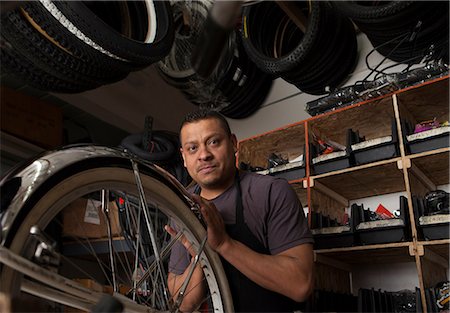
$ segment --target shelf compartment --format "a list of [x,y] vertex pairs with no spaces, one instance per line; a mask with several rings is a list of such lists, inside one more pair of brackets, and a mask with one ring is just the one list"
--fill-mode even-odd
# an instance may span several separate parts
[[281,157],[291,159],[299,155],[304,153],[305,139],[305,131],[304,122],[287,126],[258,136],[243,140],[239,142],[239,154],[238,161],[249,164],[254,167],[268,168],[268,157],[273,153],[280,155],[281,153]]
[[297,195],[303,207],[307,207],[308,206],[307,193],[307,188],[306,190],[303,186],[303,180],[302,180],[298,182],[294,182],[290,183],[291,187],[293,188]]
[[396,158],[365,165],[311,177],[313,189],[316,181],[348,200],[358,199],[376,195],[380,195],[398,192],[405,191],[405,185],[403,177],[403,173],[398,167],[397,163],[402,158]]
[[308,131],[324,139],[328,139],[341,144],[346,145],[348,129],[359,132],[360,136],[364,136],[367,140],[392,135],[392,129],[391,121],[395,118],[393,108],[391,96],[383,98],[359,105],[353,106],[347,109],[315,117],[308,121]]
[[346,264],[382,264],[408,262],[414,262],[414,256],[411,256],[409,251],[412,246],[412,242],[404,242],[400,243],[395,243],[372,245],[339,248],[315,250],[315,254],[319,255],[323,255],[327,257]]
[[397,93],[397,97],[401,116],[408,117],[409,122],[411,122],[415,124],[426,120],[431,120],[435,117],[441,123],[449,120],[449,81],[447,76],[445,79],[441,79],[415,88]]
[[[425,176],[434,186],[449,184],[449,162],[450,148],[442,148],[442,149],[430,151],[425,152],[408,156],[411,161],[411,167],[409,170],[414,172],[416,168],[425,175]],[[419,174],[418,176],[423,176]]]

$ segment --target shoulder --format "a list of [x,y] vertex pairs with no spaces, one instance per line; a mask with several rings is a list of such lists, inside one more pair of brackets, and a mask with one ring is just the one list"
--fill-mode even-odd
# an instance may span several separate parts
[[240,173],[241,178],[240,179],[242,186],[246,186],[249,189],[259,188],[257,189],[264,188],[273,189],[278,192],[285,190],[290,190],[291,188],[289,183],[284,179],[275,177],[268,175],[264,175],[251,172],[243,172],[242,174]]

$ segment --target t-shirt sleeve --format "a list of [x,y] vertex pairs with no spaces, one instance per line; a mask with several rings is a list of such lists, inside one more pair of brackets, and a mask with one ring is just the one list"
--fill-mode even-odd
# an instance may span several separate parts
[[171,251],[168,268],[169,268],[169,272],[179,275],[183,274],[185,270],[188,266],[190,262],[190,256],[188,252],[180,242],[176,242],[173,246]]
[[301,203],[295,192],[286,180],[282,179],[276,179],[271,185],[269,193],[269,208],[267,230],[267,236],[268,244],[271,254],[276,254],[301,244],[310,243],[314,243],[313,238],[308,226]]
[[[191,258],[189,253],[180,241],[176,241],[172,247],[168,266],[169,272],[179,275],[183,274],[185,270],[188,266]],[[170,225],[176,229],[175,223],[172,220]]]

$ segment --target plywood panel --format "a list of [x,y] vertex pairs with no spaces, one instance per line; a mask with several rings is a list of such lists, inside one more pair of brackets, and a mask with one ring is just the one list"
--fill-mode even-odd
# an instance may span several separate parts
[[443,185],[449,183],[449,152],[447,151],[441,153],[429,155],[421,157],[417,157],[412,159],[412,163],[418,167],[435,185]]
[[391,97],[386,98],[361,105],[350,109],[337,112],[333,114],[325,115],[307,122],[311,127],[312,131],[321,134],[331,140],[338,142],[342,144],[346,144],[347,138],[347,130],[351,128],[354,131],[359,131],[360,135],[370,139],[386,136],[392,134],[391,127],[392,119],[394,115]]
[[311,188],[311,209],[315,212],[320,212],[324,216],[328,216],[332,219],[336,219],[337,221],[342,223],[345,211],[345,207],[339,202],[314,188]]
[[292,189],[293,188],[297,195],[303,207],[307,207],[308,206],[307,197],[307,189],[303,188],[302,183],[295,183],[291,184]]
[[343,293],[351,293],[350,286],[350,277],[349,272],[316,262],[315,265],[315,289],[338,292]]
[[449,118],[449,83],[448,78],[443,80],[430,84],[409,90],[398,94],[398,102],[405,106],[405,107],[417,122],[428,120],[435,118],[441,122],[447,121]]
[[266,134],[242,141],[239,144],[239,157],[238,155],[239,162],[250,163],[253,167],[257,166],[267,168],[267,160],[271,153],[282,154],[284,158],[288,154],[294,155],[303,153],[305,141],[304,123],[300,123],[286,128],[270,132]]
[[397,163],[388,163],[383,165],[365,168],[360,170],[352,171],[330,176],[324,177],[317,179],[319,182],[346,198],[350,200],[372,196],[404,191],[405,189],[405,185],[402,171],[397,168]]
[[363,249],[366,247],[357,247],[321,250],[316,250],[316,252],[324,255],[330,258],[349,264],[383,264],[407,262],[414,262],[414,257],[410,256],[409,253],[408,243],[402,243],[395,245],[392,244],[388,245],[373,245],[368,249]]
[[428,288],[436,285],[437,283],[448,280],[449,278],[447,274],[447,270],[433,262],[430,261],[424,258],[421,258],[423,278],[423,281],[426,288]]

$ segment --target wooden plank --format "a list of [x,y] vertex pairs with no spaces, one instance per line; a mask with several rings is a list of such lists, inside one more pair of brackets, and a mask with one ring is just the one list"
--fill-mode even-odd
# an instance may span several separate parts
[[283,157],[298,155],[304,152],[305,137],[304,124],[302,123],[283,129],[244,141],[239,142],[239,153],[238,158],[239,162],[244,162],[254,167],[258,166],[260,167],[267,168],[268,164],[268,157],[273,153],[280,155]]
[[398,102],[405,106],[405,107],[418,123],[419,122],[427,120],[431,120],[436,117],[439,122],[449,121],[449,111],[448,107],[449,103],[449,83],[448,78],[425,86],[426,85],[420,87],[398,93]]
[[365,169],[387,164],[396,163],[399,161],[401,161],[401,157],[396,157],[398,158],[394,158],[375,162],[352,167],[339,170],[311,176],[312,179],[316,180],[325,177],[348,173],[363,170]]
[[351,293],[351,284],[350,273],[347,271],[338,269],[332,266],[320,263],[315,263],[315,289],[325,290],[330,291],[341,293]]
[[394,247],[391,243],[388,247],[381,245],[373,245],[369,248],[365,248],[365,246],[344,248],[331,249],[315,250],[315,254],[322,254],[332,259],[348,264],[386,264],[393,263],[412,262],[415,258],[409,255],[409,247],[412,243],[397,243],[398,245]]
[[303,188],[302,183],[290,183],[291,187],[293,188],[297,195],[303,207],[307,207],[308,206],[307,197],[307,189]]
[[341,195],[330,189],[319,182],[318,181],[314,183],[314,187],[321,192],[325,194],[335,200],[341,204],[345,207],[348,207],[349,203],[348,199],[347,199]]
[[311,204],[310,211],[319,212],[324,216],[328,216],[332,219],[336,219],[338,222],[342,223],[344,218],[345,208],[346,206],[327,195],[315,188],[310,188],[311,196]]
[[330,258],[323,254],[320,254],[314,253],[314,262],[317,262],[326,265],[331,266],[335,268],[349,272],[352,272],[351,267],[350,265],[332,258]]
[[402,171],[398,170],[396,162],[398,157],[393,164],[394,159],[389,162],[382,165],[365,167],[365,168],[355,171],[342,172],[338,174],[317,178],[319,176],[313,176],[314,182],[319,182],[347,199],[352,200],[366,197],[391,193],[405,191],[405,184]]
[[410,169],[413,174],[430,190],[435,190],[437,189],[436,186],[427,175],[420,170],[415,164],[412,164],[411,169]]
[[417,167],[424,175],[430,179],[435,186],[449,184],[449,150],[442,150],[445,152],[433,154],[428,154],[427,156],[417,157],[412,159],[413,165]]
[[432,262],[446,269],[449,269],[448,258],[446,259],[433,251],[434,250],[429,249],[425,249],[424,258],[428,259],[427,260]]
[[425,288],[428,288],[434,286],[438,283],[449,279],[447,275],[447,269],[443,267],[439,266],[436,265],[436,263],[431,261],[426,258],[421,258],[422,269],[423,281]]
[[359,131],[360,136],[365,136],[366,140],[387,136],[392,134],[392,119],[395,118],[391,98],[387,97],[378,101],[374,101],[363,106],[356,107],[348,110],[320,117],[308,122],[308,124],[313,132],[334,141],[344,145],[347,143],[347,132],[349,128],[355,131]]

